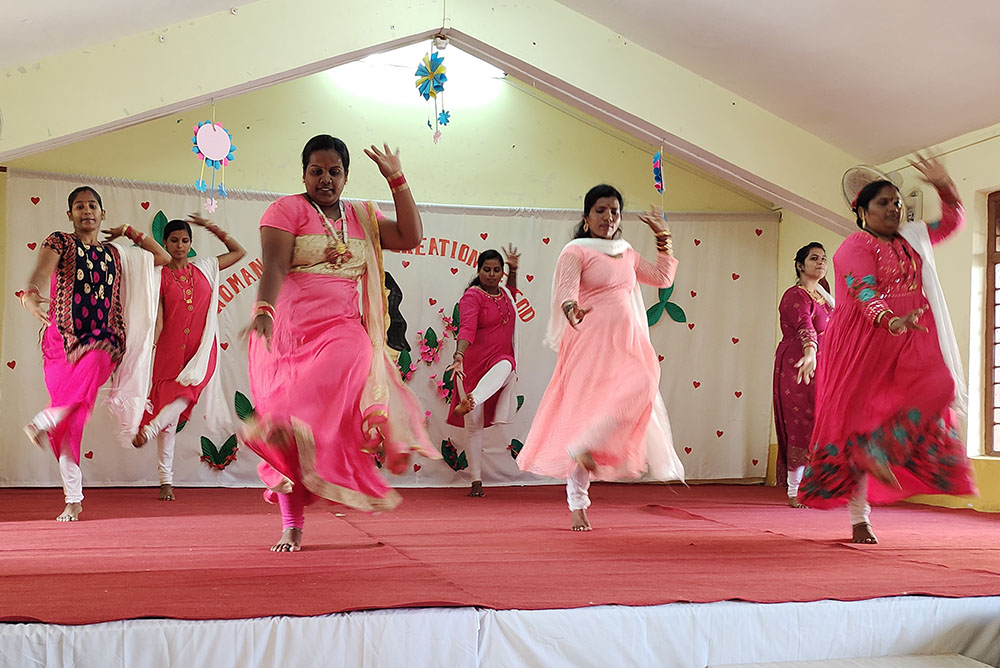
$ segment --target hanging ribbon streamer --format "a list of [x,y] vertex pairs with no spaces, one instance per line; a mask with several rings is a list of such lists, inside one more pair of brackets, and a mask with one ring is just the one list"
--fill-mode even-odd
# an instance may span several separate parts
[[664,209],[664,182],[662,164],[662,144],[653,157],[652,165],[653,181],[654,188],[660,195],[661,202],[660,206],[661,210]]
[[447,68],[443,65],[444,57],[438,53],[448,45],[447,38],[439,34],[433,38],[430,51],[425,54],[415,73],[417,80],[415,84],[419,94],[426,100],[433,100],[434,108],[434,117],[427,120],[428,127],[434,131],[433,140],[435,144],[439,142],[441,135],[440,126],[447,125],[450,121],[451,113],[444,108],[444,85],[447,80],[446,72]]

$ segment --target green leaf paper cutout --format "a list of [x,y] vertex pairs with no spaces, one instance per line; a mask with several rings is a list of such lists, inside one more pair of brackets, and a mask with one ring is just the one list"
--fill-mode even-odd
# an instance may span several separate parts
[[187,420],[179,423],[175,431],[175,433],[179,433],[185,426],[187,424]]
[[454,388],[454,375],[452,370],[447,370],[444,374],[442,378],[443,385],[450,393]]
[[249,399],[245,395],[238,391],[235,393],[234,404],[235,410],[240,420],[246,422],[254,413],[254,408]]
[[674,322],[682,323],[686,322],[686,315],[682,308],[678,305],[670,302],[664,304],[665,310]]
[[205,436],[200,437],[201,445],[201,450],[204,455],[214,462],[219,462],[219,452],[213,442]]
[[510,453],[512,458],[516,460],[516,459],[520,452],[523,447],[523,443],[516,439],[512,439],[511,443],[509,447]]
[[155,214],[152,224],[152,231],[154,238],[161,246],[165,247],[165,241],[163,232],[166,225],[169,222],[165,214],[160,210]]
[[662,288],[658,290],[658,297],[661,302],[665,302],[669,300],[671,296],[674,289],[674,285],[670,285],[672,286],[666,288]]
[[516,409],[516,411],[518,411],[522,408],[524,401],[524,396],[522,395],[517,395],[516,400],[517,404]]
[[647,310],[647,322],[650,327],[656,324],[662,316],[664,309],[664,302],[657,302]]
[[428,327],[424,334],[424,338],[427,346],[433,348],[437,347],[438,343],[438,338],[436,333],[432,327]]
[[401,375],[404,380],[406,375],[407,374],[412,363],[412,359],[409,351],[404,350],[400,352],[397,362]]
[[237,448],[237,442],[236,435],[232,434],[219,450],[220,462],[221,463],[230,456],[232,455]]
[[459,307],[458,303],[456,303],[453,310],[452,315],[452,325],[457,329],[460,324],[460,314]]

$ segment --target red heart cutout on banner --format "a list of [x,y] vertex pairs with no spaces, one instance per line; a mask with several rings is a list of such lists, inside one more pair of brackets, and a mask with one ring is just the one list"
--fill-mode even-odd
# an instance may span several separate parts
[[429,298],[428,301],[429,305],[433,306],[434,305],[437,303],[437,300],[433,298]]
[[690,447],[684,447],[684,451],[686,454],[690,454],[692,452],[692,448]]
[[694,244],[696,247],[700,245],[701,241],[701,240],[696,238],[692,241],[694,241]]
[[410,264],[410,262],[405,260],[401,261],[402,268],[407,268]]
[[33,205],[37,205],[40,201],[40,198],[36,196],[32,196],[34,197],[30,197],[30,201],[31,201]]
[[758,228],[754,230],[756,231],[755,232],[756,236],[760,237],[762,234],[763,230]]
[[480,235],[481,239],[485,241],[488,237],[488,233],[480,233]]
[[694,298],[697,296],[697,292],[692,290],[690,293],[691,297]]
[[36,249],[37,245],[37,243],[35,242],[31,242],[26,244],[28,248],[32,251]]
[[25,293],[23,290],[19,290],[15,292],[15,296],[19,299],[21,299]]
[[6,363],[9,368],[13,370],[16,366],[16,360],[12,360]]
[[731,276],[732,276],[732,280],[735,281],[739,279],[740,277],[740,275],[736,273],[732,273]]
[[220,347],[221,347],[223,351],[226,351],[228,349],[229,345],[229,343],[227,342],[224,342],[220,343]]
[[696,389],[700,387],[701,383],[700,381],[693,381],[693,387]]
[[148,210],[150,205],[150,201],[144,201],[140,203],[140,205],[144,210]]
[[658,355],[658,359],[661,363],[665,359],[663,355]]
[[757,459],[753,459],[751,460],[753,466],[757,466],[759,462],[759,460]]
[[724,433],[725,432],[721,430],[717,430],[716,433],[717,437],[720,438],[721,438]]
[[528,274],[527,276],[526,274],[526,279],[528,282],[532,282],[534,277],[533,275]]
[[94,455],[94,453],[92,450],[85,453],[84,452],[84,457],[88,459],[93,459]]
[[542,237],[542,242],[547,245],[550,241],[550,238],[548,237],[544,237],[543,239]]
[[737,398],[741,398],[742,394],[742,392],[740,391],[736,391],[735,390],[734,395]]
[[689,330],[693,330],[695,327],[695,323],[688,323],[688,326]]
[[454,275],[458,273],[458,269],[453,267],[450,271]]
[[420,471],[422,467],[421,466],[420,464],[414,464],[413,467],[413,471],[416,472]]
[[732,337],[731,340],[734,345],[739,343],[740,339],[735,337]]

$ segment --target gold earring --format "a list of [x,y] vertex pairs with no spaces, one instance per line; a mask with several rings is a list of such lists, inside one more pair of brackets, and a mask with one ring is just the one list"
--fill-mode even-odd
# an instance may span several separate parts
[[589,224],[585,222],[583,227],[583,231],[585,232],[589,232]]

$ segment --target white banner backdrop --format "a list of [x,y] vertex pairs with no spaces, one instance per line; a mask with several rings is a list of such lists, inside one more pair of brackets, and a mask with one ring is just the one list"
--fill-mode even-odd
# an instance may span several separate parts
[[[777,217],[771,214],[670,214],[679,267],[673,291],[665,301],[655,288],[642,288],[646,307],[669,300],[650,335],[661,358],[661,389],[671,419],[676,447],[689,479],[759,479],[765,475],[769,433],[776,292]],[[401,286],[407,339],[415,368],[409,382],[427,412],[430,437],[458,467],[462,466],[463,431],[445,424],[447,409],[437,387],[455,346],[445,322],[474,274],[479,252],[513,243],[521,252],[518,301],[520,348],[518,394],[525,398],[514,422],[486,430],[484,484],[551,482],[519,471],[512,456],[524,439],[556,361],[555,353],[541,344],[549,312],[550,282],[557,258],[580,214],[571,211],[421,205],[426,238],[414,252],[385,254],[385,268]],[[21,308],[17,294],[34,266],[38,246],[53,229],[68,229],[65,198],[75,186],[86,183],[96,187],[103,197],[109,227],[127,222],[148,233],[155,215],[161,211],[171,220],[202,209],[204,196],[191,187],[13,171],[8,174],[6,282],[0,376],[0,418],[7,427],[0,450],[0,486],[59,485],[55,458],[32,447],[19,428],[47,403],[36,322]],[[245,344],[238,333],[246,326],[261,271],[258,220],[275,194],[232,191],[211,217],[249,250],[244,261],[222,273],[219,298],[222,383],[234,424],[239,424],[234,405],[237,392],[249,397]],[[113,441],[102,392],[82,445],[85,486],[152,485],[156,482],[155,446],[138,450],[122,448]],[[174,479],[179,486],[257,486],[256,457],[242,446],[228,467],[217,471],[201,460],[204,439],[220,448],[230,434],[207,434],[199,408],[178,436]],[[419,460],[405,475],[388,477],[397,486],[443,486],[468,484],[467,472],[442,461]],[[630,214],[624,226],[625,236],[646,258],[654,257],[654,239]],[[419,334],[432,330],[440,342],[440,358],[429,364],[421,360]],[[196,228],[193,248],[199,253],[222,254],[222,244]],[[614,378],[594,378],[595,383],[614,383]],[[382,210],[392,216],[391,204],[381,203]]]

